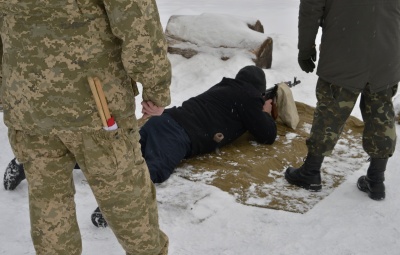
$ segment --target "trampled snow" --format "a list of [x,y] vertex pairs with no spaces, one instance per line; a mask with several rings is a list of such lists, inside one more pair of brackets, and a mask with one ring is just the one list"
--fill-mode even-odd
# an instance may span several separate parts
[[[398,170],[400,155],[398,149],[388,163],[386,178],[387,196],[384,201],[373,201],[357,189],[356,182],[359,176],[365,174],[368,163],[359,164],[359,169],[352,174],[335,190],[305,214],[301,214],[242,205],[231,195],[203,182],[193,182],[180,177],[178,173],[189,169],[180,168],[167,182],[157,185],[157,196],[161,229],[170,237],[169,255],[298,255],[313,254],[336,255],[393,255],[400,254],[400,202],[400,174]],[[157,0],[162,23],[165,29],[169,18],[173,15],[199,15],[205,13],[230,15],[245,20],[260,20],[267,35],[274,39],[272,68],[265,70],[268,86],[281,81],[292,80],[295,75],[303,83],[293,89],[294,100],[316,106],[315,87],[317,79],[315,72],[310,74],[302,72],[297,63],[297,26],[299,1],[293,0]],[[183,101],[204,91],[225,77],[233,77],[242,66],[254,64],[244,55],[234,56],[225,62],[212,54],[201,54],[188,59],[175,55],[169,55],[172,64],[173,76],[171,89],[172,97],[172,105],[180,105]],[[30,236],[27,182],[23,181],[15,191],[6,191],[0,187],[0,254],[14,255],[35,254]],[[91,191],[82,173],[78,170],[74,170],[78,219],[83,240],[83,255],[116,255],[125,254],[109,228],[99,229],[93,226],[90,220],[90,215],[97,206]],[[7,136],[7,129],[1,120],[0,127],[0,139],[2,143],[0,157],[0,169],[2,172],[13,157]],[[351,163],[350,159],[343,157],[337,164],[337,168],[345,168]],[[400,111],[400,100],[395,96],[395,110]],[[360,110],[356,107],[352,114],[361,119]],[[220,33],[221,40],[233,36]],[[303,190],[299,189],[297,195],[308,194]],[[208,172],[198,178],[210,178]],[[237,25],[238,33],[244,32]],[[137,102],[139,106],[141,100],[139,95]],[[140,117],[140,107],[136,112]],[[294,136],[289,133],[286,137]]]

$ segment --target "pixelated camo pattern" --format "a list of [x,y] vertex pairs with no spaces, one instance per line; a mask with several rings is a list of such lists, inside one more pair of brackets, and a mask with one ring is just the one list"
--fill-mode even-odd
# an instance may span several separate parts
[[77,255],[82,254],[82,245],[79,228],[77,223],[74,199],[75,189],[72,174],[74,163],[78,163],[86,178],[107,221],[127,255],[139,254],[144,255],[166,255],[168,248],[168,238],[159,228],[155,186],[151,181],[148,168],[141,154],[138,130],[134,128],[133,123],[128,123],[124,126],[114,131],[100,130],[86,133],[67,131],[61,131],[54,135],[32,135],[19,131],[9,129],[9,136],[15,155],[24,165],[29,191],[29,200],[31,227],[31,233],[36,253],[40,255],[54,254],[61,255]]
[[154,0],[131,1],[123,0],[66,0],[62,1],[52,0],[0,0],[1,32],[3,47],[3,59],[2,68],[3,85],[0,92],[4,106],[4,118],[6,125],[15,129],[43,133],[55,130],[95,130],[101,128],[101,121],[86,76],[98,76],[102,82],[111,113],[117,120],[134,115],[135,107],[136,81],[143,85],[143,99],[152,101],[161,106],[167,106],[170,102],[169,88],[171,77],[171,67],[167,58],[166,43],[160,22],[157,8]]

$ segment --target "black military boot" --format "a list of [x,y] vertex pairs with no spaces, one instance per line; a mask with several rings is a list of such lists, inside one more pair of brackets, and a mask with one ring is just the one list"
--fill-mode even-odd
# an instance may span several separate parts
[[285,178],[289,183],[303,188],[308,190],[315,191],[320,191],[322,187],[321,182],[321,177],[320,170],[324,157],[322,156],[316,156],[308,155],[303,164],[300,168],[288,167],[285,173]]
[[26,179],[24,170],[23,165],[18,163],[15,158],[8,164],[8,165],[5,171],[4,176],[3,182],[5,190],[14,190],[21,182],[22,180]]
[[93,224],[97,227],[102,227],[104,228],[108,226],[108,224],[104,217],[103,217],[102,213],[99,208],[98,206],[93,213],[92,212],[91,219]]
[[357,185],[358,189],[362,191],[367,193],[370,198],[374,200],[383,200],[385,197],[385,187],[384,183],[385,178],[384,177],[384,173],[388,160],[387,158],[370,158],[370,165],[367,171],[367,176],[361,176],[358,180]]

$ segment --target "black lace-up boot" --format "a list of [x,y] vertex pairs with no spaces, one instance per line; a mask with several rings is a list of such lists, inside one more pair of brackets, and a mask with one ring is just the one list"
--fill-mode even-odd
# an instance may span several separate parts
[[285,173],[285,178],[289,183],[303,188],[308,190],[315,191],[320,191],[322,187],[321,182],[321,176],[320,171],[322,163],[325,157],[321,156],[313,156],[309,154],[305,160],[303,165],[300,168],[288,167]]
[[385,198],[384,171],[386,170],[386,166],[389,158],[370,158],[370,165],[367,171],[367,176],[361,176],[358,180],[357,185],[358,189],[362,191],[367,193],[370,198],[374,200],[382,200]]

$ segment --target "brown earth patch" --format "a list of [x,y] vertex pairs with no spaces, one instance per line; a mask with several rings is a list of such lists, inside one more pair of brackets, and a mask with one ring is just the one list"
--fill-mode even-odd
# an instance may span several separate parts
[[305,140],[308,136],[312,121],[314,108],[305,104],[295,102],[300,116],[300,122],[296,130],[287,127],[278,121],[278,138],[273,145],[264,145],[256,143],[250,134],[246,133],[233,143],[214,153],[207,154],[183,161],[177,171],[180,176],[192,181],[201,181],[219,188],[235,196],[238,202],[247,205],[303,213],[307,211],[329,194],[345,180],[346,176],[359,169],[367,157],[362,149],[361,140],[363,125],[362,121],[354,117],[350,117],[347,122],[342,135],[331,157],[326,158],[322,168],[323,190],[319,192],[309,192],[288,184],[284,178],[284,171],[289,166],[300,166],[307,153]]

